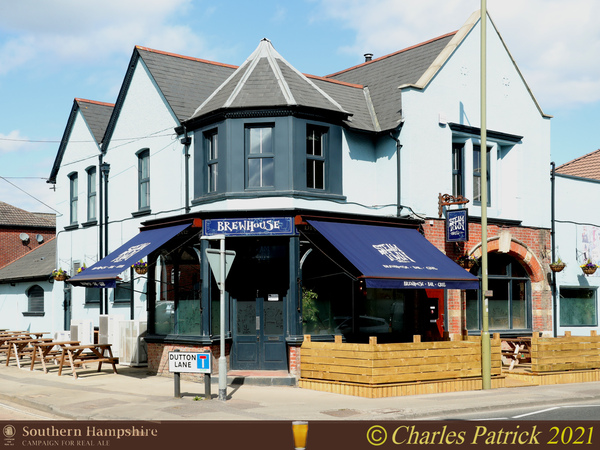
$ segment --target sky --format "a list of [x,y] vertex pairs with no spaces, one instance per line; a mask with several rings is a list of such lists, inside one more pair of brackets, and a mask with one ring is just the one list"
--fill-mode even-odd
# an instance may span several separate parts
[[[101,1],[61,0],[0,0],[0,200],[28,211],[53,213],[55,200],[48,179],[75,97],[114,104],[135,45],[239,66],[255,49],[262,38],[267,37],[283,57],[303,73],[322,76],[362,63],[365,53],[373,53],[376,58],[459,29],[473,12],[480,9],[482,0],[217,0],[105,0]],[[595,21],[600,15],[600,1],[590,0],[487,0],[488,12],[545,114],[551,115],[551,156],[557,166],[600,148],[600,140],[595,133],[600,114],[600,29]]]

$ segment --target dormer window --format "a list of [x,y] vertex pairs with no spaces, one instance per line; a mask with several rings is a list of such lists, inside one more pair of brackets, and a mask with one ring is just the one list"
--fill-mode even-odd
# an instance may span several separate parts
[[275,164],[273,140],[273,125],[269,124],[259,124],[246,127],[246,134],[247,180],[247,188],[259,188],[274,187],[275,172],[274,170]]

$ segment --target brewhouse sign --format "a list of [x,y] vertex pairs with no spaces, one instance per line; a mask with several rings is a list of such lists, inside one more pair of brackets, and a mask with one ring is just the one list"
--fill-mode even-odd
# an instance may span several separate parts
[[468,209],[458,209],[456,210],[450,210],[446,211],[447,216],[446,219],[446,242],[466,242],[469,240],[468,231]]
[[294,222],[292,217],[262,217],[260,218],[240,218],[218,219],[207,219],[203,221],[203,235],[208,236],[222,234],[226,236],[250,236],[273,235],[294,235],[295,231]]

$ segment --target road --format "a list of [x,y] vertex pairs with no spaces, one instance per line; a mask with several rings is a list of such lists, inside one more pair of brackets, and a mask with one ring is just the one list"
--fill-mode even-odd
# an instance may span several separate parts
[[498,420],[519,420],[542,421],[583,421],[596,420],[600,421],[600,402],[596,401],[585,401],[566,404],[531,407],[521,407],[499,410],[481,411],[474,413],[454,414],[442,417],[436,417],[436,420],[489,420],[493,421]]

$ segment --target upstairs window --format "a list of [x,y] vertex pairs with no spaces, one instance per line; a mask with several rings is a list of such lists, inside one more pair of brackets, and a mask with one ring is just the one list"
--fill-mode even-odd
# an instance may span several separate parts
[[139,210],[150,209],[150,166],[149,149],[143,149],[137,153],[138,159],[138,200],[139,198],[138,205]]
[[73,173],[69,175],[70,193],[70,223],[75,225],[78,221],[77,211],[78,209],[78,173]]
[[307,188],[316,189],[325,189],[325,159],[327,128],[311,125],[307,125],[306,149],[307,159],[307,166],[306,170],[307,180]]
[[[481,149],[480,145],[473,145],[473,201],[475,205],[481,205],[482,194],[481,187],[482,182],[481,161]],[[491,160],[490,155],[491,147],[487,147],[486,160],[486,164],[487,168],[486,172],[487,180],[487,206],[490,206],[491,202],[491,182],[490,173]]]
[[96,219],[96,199],[97,191],[96,176],[97,172],[96,167],[91,167],[87,169],[87,183],[88,187],[87,204],[87,220],[91,221]]
[[219,155],[218,150],[218,135],[217,130],[213,130],[204,134],[206,153],[207,175],[208,186],[207,187],[207,192],[210,193],[217,192],[218,186],[218,159]]
[[463,179],[464,171],[464,161],[463,157],[464,153],[464,143],[452,143],[452,195],[455,197],[464,196],[465,194],[464,183]]
[[247,167],[247,188],[257,188],[274,187],[274,166],[273,125],[259,125],[246,128],[246,145]]

